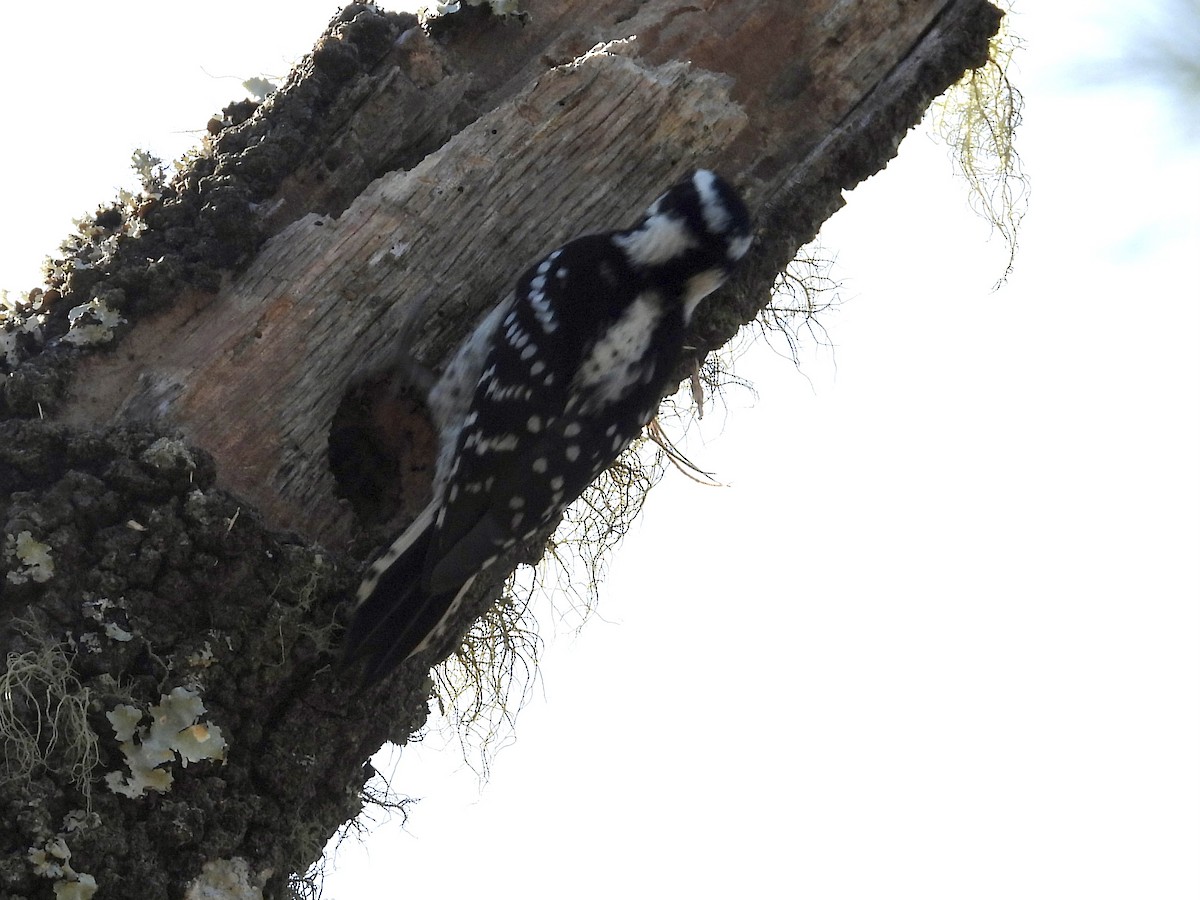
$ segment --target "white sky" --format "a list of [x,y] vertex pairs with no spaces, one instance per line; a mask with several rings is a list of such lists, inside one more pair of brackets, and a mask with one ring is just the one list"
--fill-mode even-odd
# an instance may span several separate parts
[[[613,562],[598,617],[577,636],[562,633],[547,651],[537,692],[482,792],[454,746],[432,737],[387,766],[398,792],[422,797],[405,829],[382,827],[363,848],[344,845],[325,891],[338,900],[426,893],[442,897],[724,896],[833,898],[1194,898],[1200,894],[1200,366],[1199,360],[1200,144],[1183,145],[1156,93],[1111,82],[1089,88],[1084,63],[1134,30],[1115,2],[1022,3],[1015,27],[1028,46],[1016,78],[1028,102],[1018,142],[1034,187],[1015,272],[1002,291],[990,293],[1004,254],[968,207],[942,148],[917,132],[886,171],[859,188],[821,234],[836,261],[844,305],[822,317],[836,351],[805,346],[804,378],[768,351],[750,353],[738,370],[759,388],[758,404],[732,394],[729,414],[712,414],[686,444],[689,456],[733,486],[711,490],[668,476]],[[184,5],[68,2],[7,10],[8,47],[0,62],[9,126],[3,146],[0,286],[27,287],[74,217],[132,181],[127,162],[133,146],[176,156],[253,74],[281,75],[310,46],[334,8],[328,3]]]

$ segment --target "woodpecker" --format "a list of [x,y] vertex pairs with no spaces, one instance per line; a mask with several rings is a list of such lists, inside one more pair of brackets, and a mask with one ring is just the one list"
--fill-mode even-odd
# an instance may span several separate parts
[[546,255],[521,275],[511,296],[492,310],[464,341],[429,394],[429,407],[440,436],[432,502],[370,566],[358,592],[358,604],[344,642],[344,663],[363,664],[366,685],[378,681],[405,660],[441,643],[458,607],[476,577],[512,547],[552,523],[637,436],[654,415],[681,358],[685,332],[700,301],[723,283],[751,245],[751,219],[738,193],[719,175],[702,168],[661,194],[631,228],[576,238]]

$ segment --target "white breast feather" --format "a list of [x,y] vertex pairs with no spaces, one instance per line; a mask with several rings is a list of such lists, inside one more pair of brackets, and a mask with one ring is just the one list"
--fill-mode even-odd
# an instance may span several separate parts
[[620,400],[644,376],[642,371],[661,313],[661,298],[654,292],[645,292],[637,297],[591,348],[575,376],[573,387],[586,398],[582,411],[587,412]]

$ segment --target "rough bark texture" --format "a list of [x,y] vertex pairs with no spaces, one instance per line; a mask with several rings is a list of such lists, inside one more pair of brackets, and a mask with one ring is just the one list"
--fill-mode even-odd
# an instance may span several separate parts
[[[697,164],[717,168],[740,187],[759,221],[757,244],[734,282],[701,306],[693,342],[699,357],[724,343],[766,303],[774,278],[842,201],[842,192],[882,168],[933,97],[984,58],[1000,15],[983,0],[679,2],[675,0],[531,0],[521,21],[468,9],[423,31],[412,17],[348,5],[286,85],[259,108],[236,104],[210,125],[212,144],[179,179],[134,209],[104,209],[62,258],[22,324],[0,329],[0,364],[11,369],[0,395],[0,627],[9,664],[0,718],[6,751],[0,776],[0,897],[52,897],[54,885],[96,881],[104,898],[182,897],[196,879],[225,877],[275,897],[318,856],[328,836],[360,808],[369,755],[385,740],[403,742],[424,721],[429,682],[423,667],[409,666],[382,688],[360,697],[330,669],[339,626],[362,557],[384,532],[363,527],[411,514],[428,488],[432,446],[417,403],[387,388],[397,346],[434,367],[537,254],[583,231],[625,225],[664,186]],[[225,760],[200,759],[185,768],[170,750],[171,790],[129,797],[112,792],[103,777],[129,771],[129,757],[182,686],[208,707],[187,733],[227,741]],[[125,706],[144,713],[133,738],[119,739],[110,714]],[[498,570],[469,612],[477,615],[506,573]]]

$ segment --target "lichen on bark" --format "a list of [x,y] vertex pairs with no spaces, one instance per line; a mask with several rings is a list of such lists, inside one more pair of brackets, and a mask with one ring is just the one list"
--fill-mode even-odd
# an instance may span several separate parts
[[[214,485],[214,468],[202,450],[178,444],[169,450],[157,432],[123,427],[97,434],[34,422],[0,422],[0,526],[5,534],[29,532],[54,552],[54,575],[43,582],[6,580],[0,599],[5,615],[0,647],[9,663],[44,669],[23,676],[37,685],[55,676],[50,662],[70,670],[55,692],[7,692],[3,717],[33,737],[34,762],[21,765],[7,753],[0,779],[1,892],[6,896],[41,896],[45,881],[20,860],[62,830],[62,821],[76,809],[90,816],[65,836],[75,868],[96,877],[108,896],[177,897],[206,859],[253,850],[254,866],[281,876],[306,869],[329,837],[361,808],[360,790],[371,773],[362,763],[387,738],[401,742],[420,725],[428,687],[424,673],[415,673],[380,696],[360,697],[331,670],[331,650],[343,601],[355,581],[354,569],[318,548],[268,530],[253,512]],[[229,745],[225,760],[172,764],[170,789],[132,800],[105,787],[102,778],[127,764],[108,714],[126,706],[148,711],[180,686],[203,698],[206,722],[219,726]],[[81,783],[72,758],[81,743],[90,743],[89,783]],[[67,729],[53,719],[65,702],[76,702],[84,715]],[[312,718],[342,722],[337,729],[314,727]],[[19,736],[11,726],[3,737],[10,752]]]

